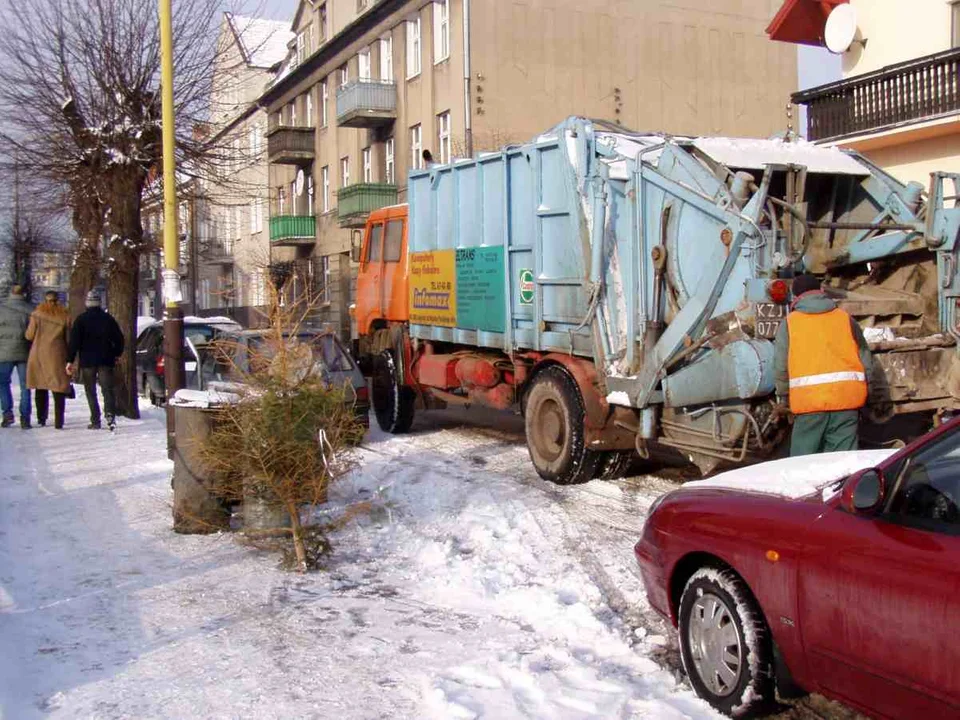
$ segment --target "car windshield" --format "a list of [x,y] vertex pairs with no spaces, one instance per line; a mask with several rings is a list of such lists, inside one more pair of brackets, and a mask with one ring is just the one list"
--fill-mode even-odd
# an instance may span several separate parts
[[[206,346],[210,348],[217,346],[220,350],[222,359],[220,365],[235,365],[239,371],[245,373],[258,370],[254,366],[267,363],[275,356],[276,350],[268,335],[249,335],[245,339],[238,336],[222,335],[219,342]],[[335,373],[348,372],[353,369],[353,362],[336,337],[331,334],[298,333],[295,337],[298,342],[310,345],[313,351],[313,360],[319,363],[323,371]],[[210,363],[204,357],[205,374],[208,366],[210,376],[215,375],[213,352],[208,351]],[[291,339],[290,335],[284,335],[285,339]],[[208,355],[202,351],[200,355]]]

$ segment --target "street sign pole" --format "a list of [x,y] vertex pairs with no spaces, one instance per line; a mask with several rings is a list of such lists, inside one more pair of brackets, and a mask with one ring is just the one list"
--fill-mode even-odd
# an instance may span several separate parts
[[163,348],[164,358],[164,375],[167,404],[166,409],[168,457],[173,458],[176,441],[173,408],[169,402],[177,390],[184,386],[183,344],[184,339],[179,268],[180,264],[179,249],[175,149],[174,76],[172,14],[171,0],[159,0],[161,59],[162,141],[164,204],[164,243],[163,296],[165,303]]

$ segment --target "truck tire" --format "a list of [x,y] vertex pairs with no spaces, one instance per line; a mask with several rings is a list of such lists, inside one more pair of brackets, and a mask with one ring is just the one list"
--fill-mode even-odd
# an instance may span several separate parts
[[393,434],[400,434],[409,431],[414,418],[415,395],[411,388],[401,385],[392,352],[387,350],[376,356],[373,363],[372,404],[378,424],[383,431]]
[[635,451],[629,450],[613,450],[600,453],[601,457],[596,469],[595,476],[596,479],[609,480],[619,479],[625,477],[632,467],[635,461],[638,457]]
[[553,365],[536,375],[526,396],[525,409],[525,426],[527,445],[534,467],[543,479],[563,485],[583,483],[593,479],[601,458],[600,453],[586,449],[584,426],[585,415],[582,397],[576,382],[564,369]]

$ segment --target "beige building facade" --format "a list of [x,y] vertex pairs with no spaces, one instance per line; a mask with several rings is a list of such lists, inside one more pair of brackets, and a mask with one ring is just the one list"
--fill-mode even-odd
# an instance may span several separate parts
[[960,3],[947,0],[914,0],[908,3],[895,0],[836,0],[820,4],[786,0],[767,31],[773,39],[813,45],[822,44],[827,16],[834,6],[850,4],[856,13],[856,32],[853,43],[841,55],[843,80],[796,93],[792,99],[808,109],[808,137],[818,142],[858,150],[898,179],[928,185],[932,171],[955,171],[960,168]]
[[698,1],[586,3],[563,0],[521,0],[509,3],[460,0],[303,0],[292,25],[294,35],[288,60],[260,101],[268,114],[271,262],[293,273],[296,292],[311,291],[318,304],[317,318],[347,337],[355,268],[350,253],[371,210],[405,200],[406,172],[422,167],[426,150],[437,163],[525,140],[575,114],[608,119],[634,129],[691,134],[769,135],[787,128],[785,106],[796,81],[796,52],[767,42],[762,31],[772,10],[770,0],[718,0],[707,7]]

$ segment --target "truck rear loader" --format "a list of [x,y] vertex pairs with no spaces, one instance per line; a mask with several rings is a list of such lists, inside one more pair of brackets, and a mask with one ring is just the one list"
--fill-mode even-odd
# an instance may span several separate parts
[[407,203],[372,212],[363,233],[354,315],[358,353],[372,375],[373,404],[379,425],[391,434],[409,430],[416,411],[457,404],[521,410],[531,459],[541,477],[563,484],[620,474],[635,457],[691,462],[704,472],[770,457],[783,445],[790,425],[774,410],[773,337],[788,311],[790,278],[803,271],[821,275],[829,294],[862,324],[876,359],[866,414],[875,427],[908,416],[928,424],[938,413],[954,411],[960,401],[960,361],[957,356],[958,252],[960,173],[932,173],[929,186],[900,182],[858,154],[790,139],[686,138],[628,132],[616,125],[573,117],[529,143],[410,173]]

